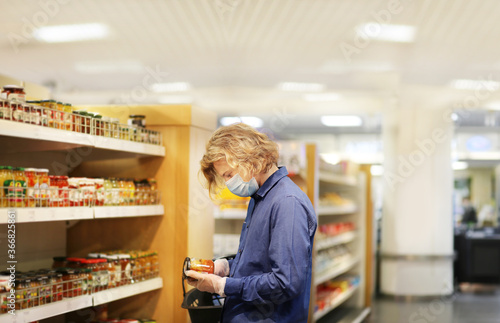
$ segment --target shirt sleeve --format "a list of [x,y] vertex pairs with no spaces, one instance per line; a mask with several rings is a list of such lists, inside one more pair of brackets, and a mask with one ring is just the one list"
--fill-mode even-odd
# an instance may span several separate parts
[[270,217],[270,233],[269,259],[261,259],[269,262],[272,271],[267,273],[239,278],[227,278],[224,292],[228,296],[237,296],[243,300],[248,302],[263,303],[267,301],[284,302],[295,297],[304,292],[306,281],[311,272],[310,263],[312,248],[309,226],[311,214],[303,204],[294,196],[288,196],[272,209]]

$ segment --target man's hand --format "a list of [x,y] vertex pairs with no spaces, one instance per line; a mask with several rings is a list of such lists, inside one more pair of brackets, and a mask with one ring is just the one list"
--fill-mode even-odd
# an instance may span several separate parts
[[186,276],[188,276],[188,284],[196,288],[201,291],[205,291],[206,292],[219,294],[221,296],[225,297],[224,290],[226,279],[213,274],[204,274],[191,270],[185,272]]
[[214,274],[219,276],[221,277],[225,277],[229,276],[230,271],[229,264],[228,260],[224,258],[220,259],[215,260],[214,265]]

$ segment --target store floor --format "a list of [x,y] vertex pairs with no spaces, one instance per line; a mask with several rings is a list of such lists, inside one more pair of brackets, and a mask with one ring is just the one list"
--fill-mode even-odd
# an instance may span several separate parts
[[460,291],[449,297],[437,298],[432,300],[417,302],[408,302],[392,300],[385,298],[381,298],[375,299],[372,308],[372,313],[363,323],[470,323],[496,323],[500,322],[500,288],[496,286],[467,286]]

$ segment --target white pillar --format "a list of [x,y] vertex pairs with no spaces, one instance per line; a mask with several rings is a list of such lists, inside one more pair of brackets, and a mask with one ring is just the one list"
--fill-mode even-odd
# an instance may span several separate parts
[[381,267],[381,292],[386,295],[405,296],[425,296],[446,295],[451,293],[453,282],[453,233],[452,206],[453,172],[451,166],[451,144],[453,129],[449,111],[433,107],[431,108],[405,108],[395,109],[384,116],[383,134],[384,154],[384,198],[382,228]]

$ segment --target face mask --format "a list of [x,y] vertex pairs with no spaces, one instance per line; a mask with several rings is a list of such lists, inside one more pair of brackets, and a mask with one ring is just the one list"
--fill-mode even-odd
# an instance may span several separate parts
[[234,194],[241,197],[247,197],[251,196],[259,189],[259,185],[254,177],[248,182],[244,182],[240,175],[236,174],[230,179],[226,183],[227,188]]

